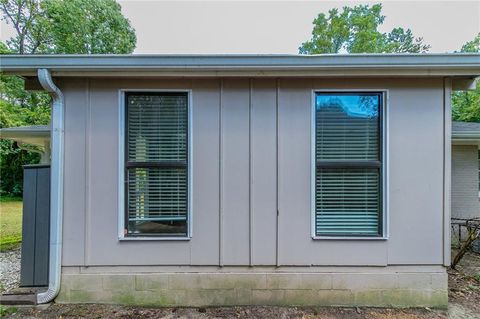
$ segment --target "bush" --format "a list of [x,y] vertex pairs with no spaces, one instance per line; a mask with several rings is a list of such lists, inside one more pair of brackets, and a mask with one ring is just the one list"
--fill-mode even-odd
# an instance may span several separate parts
[[21,149],[13,142],[5,140],[0,140],[0,194],[2,197],[6,195],[9,196],[16,196],[21,197],[23,190],[23,165],[34,164],[39,163],[40,155],[35,153],[25,151]]

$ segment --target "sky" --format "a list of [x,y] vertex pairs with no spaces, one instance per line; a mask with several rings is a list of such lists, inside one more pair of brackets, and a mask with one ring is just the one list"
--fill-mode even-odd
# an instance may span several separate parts
[[[388,32],[395,27],[411,28],[416,37],[423,37],[424,42],[431,45],[430,53],[452,52],[460,49],[463,44],[473,39],[480,31],[480,0],[462,1],[327,1],[206,1],[118,0],[122,7],[123,14],[129,19],[137,34],[137,47],[134,53],[160,53],[211,54],[215,53],[268,54],[296,54],[301,43],[310,38],[313,19],[321,12],[325,12],[334,7],[352,6],[360,4],[372,4],[381,2],[383,6],[382,12],[386,17],[385,22],[379,29],[383,32]],[[12,28],[1,21],[0,39],[5,42],[13,33]]]

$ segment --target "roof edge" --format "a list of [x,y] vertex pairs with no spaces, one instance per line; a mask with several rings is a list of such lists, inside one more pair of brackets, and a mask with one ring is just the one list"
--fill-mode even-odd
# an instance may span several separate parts
[[44,68],[48,69],[57,76],[81,76],[89,74],[112,76],[150,75],[179,76],[183,75],[218,76],[242,76],[246,75],[261,76],[291,76],[354,75],[371,75],[378,76],[385,75],[466,76],[475,77],[480,75],[480,54],[464,53],[452,54],[350,54],[306,55],[219,55],[163,54],[153,55],[149,54],[113,55],[1,55],[0,68],[3,73],[25,76],[33,75],[37,69]]

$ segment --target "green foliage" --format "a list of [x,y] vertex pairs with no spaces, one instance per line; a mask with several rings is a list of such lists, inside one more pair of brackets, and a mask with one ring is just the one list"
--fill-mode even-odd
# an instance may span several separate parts
[[91,54],[114,53],[130,53],[134,50],[136,42],[136,35],[128,20],[122,15],[120,5],[113,0],[43,0],[41,7],[45,14],[45,29],[50,36],[51,48],[55,53],[68,53]]
[[[477,81],[476,89],[471,91],[455,92],[452,96],[452,116],[453,120],[457,121],[474,122],[480,122],[480,81]],[[462,47],[461,52],[466,53],[468,52],[473,53],[480,53],[480,32],[472,41],[468,42]]]
[[[0,170],[1,174],[0,185],[0,193],[2,196],[6,194],[17,196],[22,196],[23,174],[22,165],[38,163],[40,158],[38,154],[19,149],[14,142],[7,140],[0,140]],[[48,123],[50,116],[50,108],[47,106],[42,106],[31,108],[24,107],[20,105],[15,105],[0,99],[0,127],[12,127],[26,125],[39,125]]]
[[16,313],[18,311],[16,307],[9,307],[1,305],[0,306],[0,317],[3,317],[12,314]]
[[480,285],[480,272],[475,274],[474,273],[473,277]]
[[0,157],[0,169],[2,177],[0,181],[0,196],[6,194],[16,196],[22,196],[23,182],[23,175],[22,166],[25,165],[38,163],[40,159],[39,155],[31,152],[28,152],[17,147],[13,142],[2,140],[0,142],[0,152],[2,153]]
[[457,121],[474,122],[480,122],[480,81],[476,84],[476,89],[472,91],[455,92],[452,96],[452,116],[453,120]]
[[[132,53],[136,44],[136,38],[134,30],[127,19],[123,17],[120,5],[113,0],[0,0],[0,7],[5,21],[13,26],[16,34],[5,43],[0,43],[0,54],[16,53],[21,54],[49,53],[66,54],[73,54],[78,53],[85,54]],[[50,98],[48,94],[41,92],[28,92],[24,90],[24,81],[18,77],[5,75],[0,73],[0,128],[31,125],[45,125],[49,123],[50,117]],[[0,140],[0,194],[20,196],[22,192],[22,182],[23,176],[22,165],[38,163],[40,155],[21,150],[12,142],[5,140]]]
[[11,50],[13,52],[21,54],[29,53],[33,54],[39,51],[46,51],[45,47],[47,44],[46,40],[47,34],[43,32],[42,13],[40,10],[40,0],[0,0],[1,9],[5,20],[12,25],[17,35],[7,41],[8,46]]
[[5,196],[1,196],[0,199],[0,203],[5,202],[14,202],[16,201],[21,202],[22,200],[22,198],[20,197],[18,197],[6,195]]
[[135,32],[130,23],[122,14],[120,5],[114,0],[0,0],[1,9],[5,20],[12,25],[17,35],[6,42],[11,51],[19,54],[34,53],[81,54],[132,53],[136,44],[136,37]]
[[403,28],[399,27],[394,29],[386,35],[386,40],[384,44],[384,53],[424,53],[428,51],[431,46],[424,44],[422,38],[415,38],[411,30],[409,29],[404,30]]
[[423,38],[414,38],[411,29],[395,28],[389,33],[381,33],[377,28],[384,23],[385,17],[381,13],[382,8],[381,4],[376,4],[372,6],[366,5],[360,5],[353,7],[344,7],[341,13],[338,9],[331,9],[327,15],[321,12],[313,22],[314,26],[311,40],[303,43],[299,49],[300,54],[308,54],[339,53],[344,51],[350,53],[416,53],[429,51],[430,46],[423,43]]
[[461,51],[461,52],[468,53],[480,53],[480,33],[478,33],[476,37],[471,41],[462,46]]
[[[23,89],[24,86],[22,78],[0,74],[0,128],[33,125],[45,125],[49,123],[50,117],[50,109],[49,105],[50,97],[45,93],[38,93],[28,92]],[[38,163],[40,158],[38,154],[33,153],[22,150],[13,142],[8,140],[0,140],[0,171],[1,175],[0,184],[0,195],[6,195],[21,196],[23,187],[23,165]],[[7,49],[3,44],[0,49],[4,53]]]
[[0,199],[0,252],[2,251],[14,249],[19,247],[21,243],[22,237],[22,216],[23,206],[22,199],[17,197],[6,196],[2,196]]

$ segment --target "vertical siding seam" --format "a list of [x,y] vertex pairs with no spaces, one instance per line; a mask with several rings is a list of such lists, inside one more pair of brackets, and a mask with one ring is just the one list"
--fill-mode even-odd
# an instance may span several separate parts
[[88,78],[86,81],[86,87],[87,95],[86,97],[87,101],[86,105],[85,124],[85,186],[84,200],[85,210],[84,233],[84,266],[89,266],[89,247],[90,243],[89,228],[91,207],[90,184],[90,164],[89,160],[90,156],[91,138],[91,131],[90,133],[91,125],[91,102],[90,81]]
[[[37,232],[37,213],[37,201],[38,195],[37,197],[38,191],[38,169],[35,169],[35,192],[34,209],[35,213],[33,217],[34,217],[34,219],[33,226],[34,224],[33,233],[33,237],[34,241],[33,248],[33,256],[34,254],[33,263],[33,276],[32,281],[35,286],[36,282],[36,259],[38,258],[35,258],[36,252]],[[50,238],[50,233],[49,236]]]
[[[187,99],[187,143],[187,184],[188,182],[187,189],[187,217],[188,221],[187,230],[188,236],[191,240],[193,236],[193,182],[193,140],[193,98],[193,90],[194,82],[193,78],[188,82],[190,82],[188,95]],[[192,245],[188,245],[189,249],[189,264],[192,265]]]
[[450,199],[451,189],[451,125],[451,110],[450,106],[451,92],[451,78],[444,78],[443,83],[443,128],[443,183],[444,181],[443,190],[443,262],[444,266],[450,266],[450,247],[451,243],[450,226],[450,220],[451,216],[450,207],[451,203]]
[[223,78],[221,78],[219,84],[220,88],[219,99],[219,266],[223,268],[223,243],[222,245],[223,237],[223,199],[222,201],[223,193],[223,158],[222,154],[223,150],[223,144],[222,123],[222,119],[223,97]]
[[442,81],[443,91],[443,104],[442,102],[443,120],[442,126],[443,132],[443,138],[442,143],[443,141],[442,149],[443,153],[442,168],[443,192],[442,201],[442,227],[443,247],[442,251],[443,261],[444,265],[446,263],[445,248],[446,243],[445,236],[446,236],[445,231],[445,222],[446,224],[445,215],[445,203],[446,205],[445,198],[446,194],[445,193],[445,185],[446,181],[445,179],[446,171],[445,173],[446,157],[446,150],[445,146],[446,134],[446,81],[447,81],[445,76]]
[[279,257],[279,186],[280,182],[279,173],[279,119],[279,98],[280,80],[278,77],[276,80],[276,102],[275,100],[276,108],[276,164],[275,162],[276,170],[276,178],[275,176],[276,182],[276,259],[275,263],[278,268],[280,266]]
[[443,183],[443,189],[442,206],[443,210],[442,219],[443,223],[442,224],[443,228],[442,232],[443,238],[443,255],[444,265],[446,262],[446,256],[445,252],[446,248],[446,235],[445,230],[446,216],[445,218],[446,210],[446,145],[445,147],[446,139],[446,133],[447,135],[446,126],[446,106],[447,91],[446,84],[447,78],[444,78],[442,82],[443,86],[443,165],[442,169],[443,177],[442,175]]
[[251,77],[249,80],[249,107],[248,111],[249,121],[249,204],[248,202],[249,210],[249,265],[253,267],[253,234],[254,236],[253,229],[253,217],[252,196],[253,174],[253,161],[252,138],[252,100],[253,80]]

